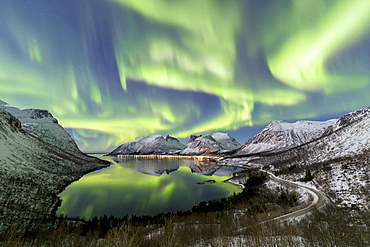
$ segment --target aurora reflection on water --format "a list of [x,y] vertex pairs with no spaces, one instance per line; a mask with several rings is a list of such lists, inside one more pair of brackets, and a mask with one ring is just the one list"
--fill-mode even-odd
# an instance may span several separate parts
[[[119,161],[108,168],[93,172],[86,175],[66,188],[60,195],[63,203],[56,213],[74,217],[77,216],[82,218],[89,219],[96,216],[111,215],[118,217],[123,217],[126,215],[153,215],[164,212],[175,212],[179,210],[189,210],[194,205],[202,201],[229,196],[235,192],[240,192],[241,190],[238,186],[221,182],[231,177],[230,173],[237,168],[228,167],[222,171],[222,168],[215,173],[219,175],[209,176],[193,173],[189,166],[193,160],[170,160],[166,159],[158,160],[119,160],[112,157],[104,157],[114,161]],[[197,183],[213,179],[217,183],[209,184],[197,184]],[[212,172],[212,166],[203,161],[201,163],[207,167]]]

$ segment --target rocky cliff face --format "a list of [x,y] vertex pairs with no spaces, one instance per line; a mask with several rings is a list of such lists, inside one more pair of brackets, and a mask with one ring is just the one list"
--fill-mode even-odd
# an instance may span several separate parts
[[[0,108],[0,165],[1,169],[0,174],[0,231],[5,230],[14,224],[20,229],[29,227],[31,222],[35,225],[39,221],[43,221],[53,216],[53,210],[59,201],[58,195],[65,186],[79,178],[86,172],[107,166],[106,163],[98,159],[85,155],[78,151],[71,153],[63,151],[69,145],[66,143],[60,147],[52,144],[39,137],[44,135],[39,133],[35,127],[32,134],[27,131],[27,128],[23,129],[22,119],[20,120],[16,118],[8,112]],[[36,121],[47,118],[49,120],[53,119],[47,111],[42,111],[32,110],[27,112],[28,118]],[[75,147],[70,147],[69,150],[75,150]],[[47,134],[49,139],[51,134]],[[59,138],[56,135],[54,139]]]
[[229,151],[240,147],[240,145],[235,139],[231,137],[226,133],[217,132],[207,136],[200,136],[196,138],[192,136],[189,141],[186,148],[182,150],[180,154],[185,155],[214,155]]
[[177,139],[170,136],[163,137],[162,135],[152,135],[148,136],[142,137],[130,142],[121,145],[107,155],[111,156],[124,155],[145,155],[156,154],[160,155],[173,154],[177,154],[186,147],[184,144],[180,143]]

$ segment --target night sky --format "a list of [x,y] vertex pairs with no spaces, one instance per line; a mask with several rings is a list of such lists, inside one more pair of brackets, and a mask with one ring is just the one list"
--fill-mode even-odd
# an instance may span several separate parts
[[217,131],[226,131],[243,143],[254,133],[272,120],[328,119],[369,105],[370,79],[370,1],[366,0],[271,0],[265,1],[177,0],[0,0],[0,99],[18,107],[48,109],[71,134],[83,151],[107,151],[118,145],[148,134],[168,134],[180,138],[186,138],[192,134],[207,134]]

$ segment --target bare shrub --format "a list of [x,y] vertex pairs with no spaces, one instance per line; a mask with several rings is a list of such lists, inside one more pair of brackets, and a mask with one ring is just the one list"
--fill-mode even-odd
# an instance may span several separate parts
[[140,234],[140,228],[136,227],[133,227],[130,223],[126,222],[122,222],[119,226],[113,228],[109,231],[105,240],[106,241],[103,241],[106,246],[117,247],[136,247],[141,245],[142,243],[142,238]]

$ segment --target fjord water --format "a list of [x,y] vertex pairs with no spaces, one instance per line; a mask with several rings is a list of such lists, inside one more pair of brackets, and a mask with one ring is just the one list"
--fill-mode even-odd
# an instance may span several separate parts
[[[185,159],[159,159],[155,160],[143,159],[119,159],[115,157],[105,157],[101,155],[94,155],[100,158],[109,160],[114,163],[110,167],[90,173],[68,186],[60,195],[62,203],[58,210],[56,215],[67,215],[71,217],[78,217],[88,219],[105,215],[109,216],[122,217],[128,215],[153,215],[164,212],[174,212],[180,210],[189,210],[193,205],[203,201],[225,197],[241,191],[240,187],[224,182],[238,168],[217,166],[208,162]],[[213,179],[216,183],[203,183]]]

